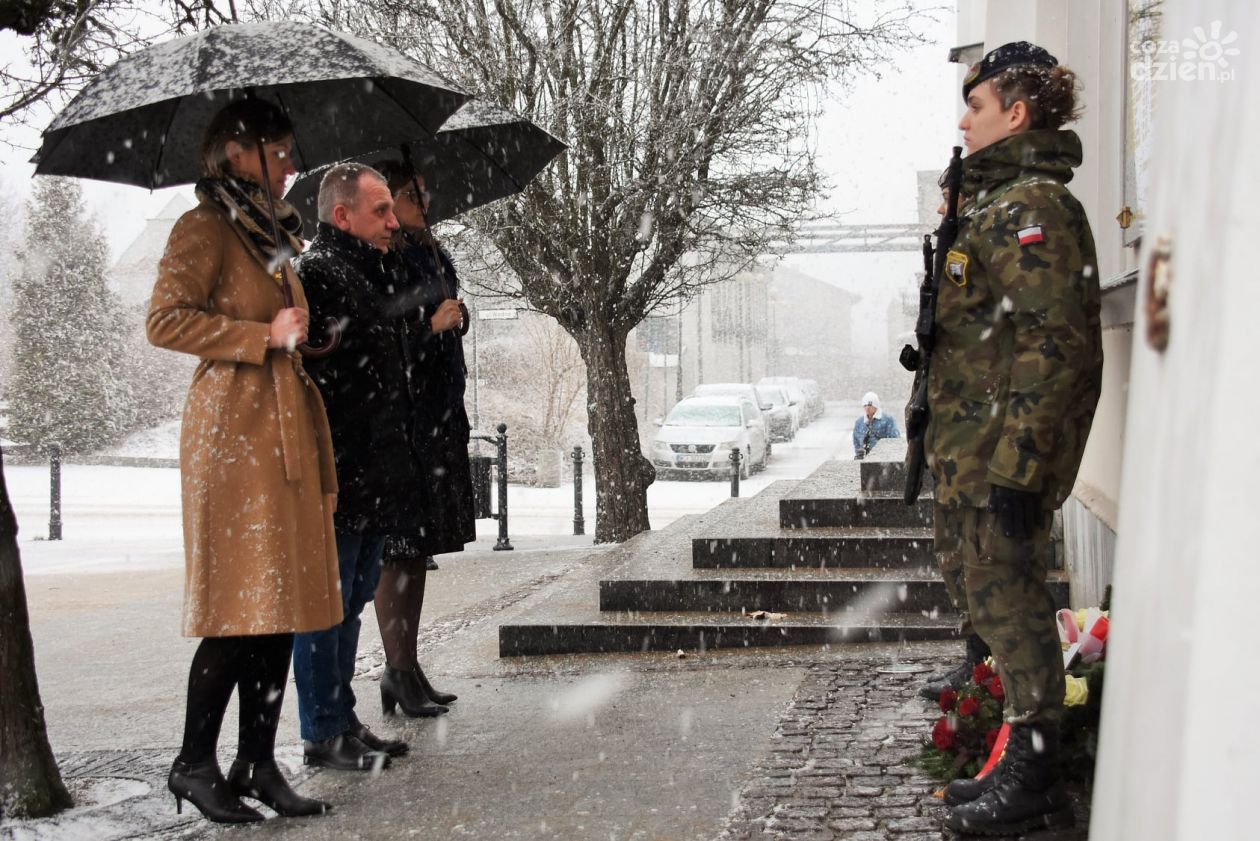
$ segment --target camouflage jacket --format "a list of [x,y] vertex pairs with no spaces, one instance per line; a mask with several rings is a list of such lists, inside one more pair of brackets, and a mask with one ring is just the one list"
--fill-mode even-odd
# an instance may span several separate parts
[[1079,138],[1071,131],[1038,130],[1011,136],[964,159],[964,193],[971,199],[960,219],[959,236],[947,255],[937,303],[936,340],[928,387],[931,418],[925,439],[926,459],[935,479],[936,500],[950,506],[985,506],[991,484],[1041,493],[1045,509],[1058,508],[1071,492],[1100,394],[1102,365],[1099,283],[1094,242],[1084,209],[1065,187],[1082,158]]

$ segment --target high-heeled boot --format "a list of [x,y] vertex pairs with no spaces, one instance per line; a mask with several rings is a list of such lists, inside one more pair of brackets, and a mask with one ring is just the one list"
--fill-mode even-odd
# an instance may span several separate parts
[[190,763],[176,759],[168,776],[168,788],[175,797],[178,814],[182,814],[182,802],[187,799],[209,820],[219,823],[243,823],[263,821],[264,817],[260,812],[244,804],[232,792],[215,759],[202,762]]
[[302,797],[291,788],[274,759],[251,763],[239,758],[233,762],[227,778],[232,791],[237,797],[246,797],[260,801],[282,816],[293,817],[325,814],[332,811],[332,805],[324,801]]
[[429,699],[436,704],[443,705],[448,705],[457,700],[458,696],[452,693],[440,692],[433,687],[418,664],[415,668],[415,673],[422,689]]
[[395,669],[387,666],[380,681],[380,688],[383,712],[387,715],[394,713],[396,706],[401,708],[404,714],[410,717],[433,717],[448,712],[448,707],[432,703],[422,687],[414,672]]

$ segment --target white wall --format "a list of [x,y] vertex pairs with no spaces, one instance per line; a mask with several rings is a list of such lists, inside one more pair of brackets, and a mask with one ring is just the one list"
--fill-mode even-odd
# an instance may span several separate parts
[[1260,415],[1260,391],[1254,352],[1260,296],[1255,270],[1254,199],[1260,189],[1260,165],[1252,147],[1260,126],[1260,6],[1240,0],[1168,0],[1162,38],[1183,38],[1216,20],[1237,33],[1239,53],[1228,60],[1236,77],[1227,82],[1175,81],[1160,83],[1148,231],[1170,235],[1173,248],[1170,344],[1163,355],[1146,344],[1142,308],[1137,309],[1128,412],[1132,419],[1125,444],[1108,670],[1090,837],[1110,841],[1188,841],[1256,838],[1254,799],[1260,786],[1260,670],[1256,666],[1253,622],[1260,593],[1260,553],[1255,538],[1260,441],[1253,433]]

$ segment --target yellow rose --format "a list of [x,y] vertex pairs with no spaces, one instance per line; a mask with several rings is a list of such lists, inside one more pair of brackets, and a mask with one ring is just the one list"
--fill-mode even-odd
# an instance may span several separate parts
[[1064,706],[1074,706],[1083,705],[1087,702],[1089,693],[1087,679],[1070,675],[1065,675],[1065,683],[1066,681]]
[[1075,611],[1075,620],[1079,631],[1084,631],[1088,613],[1087,609],[1080,609]]

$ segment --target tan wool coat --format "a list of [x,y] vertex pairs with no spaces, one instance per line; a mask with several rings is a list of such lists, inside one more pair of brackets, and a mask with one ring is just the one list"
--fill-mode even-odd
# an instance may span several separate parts
[[[152,345],[200,356],[184,409],[180,453],[186,565],[183,622],[184,636],[209,637],[314,631],[331,627],[343,619],[332,513],[336,482],[329,428],[320,394],[303,369],[300,354],[267,348],[270,322],[284,305],[280,283],[266,271],[258,250],[220,208],[204,201],[176,222],[160,265],[147,320],[147,334]],[[296,275],[286,265],[298,307],[307,306]]]

